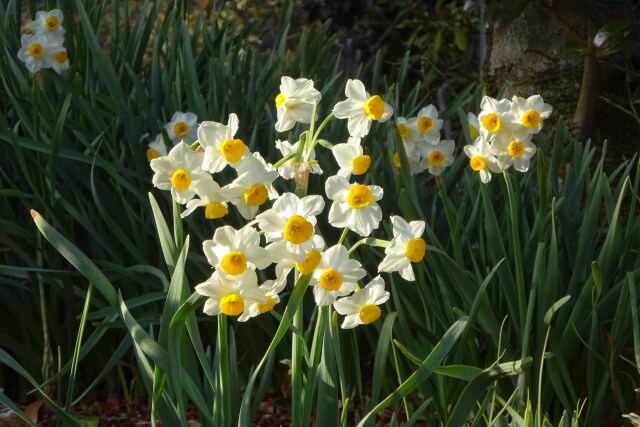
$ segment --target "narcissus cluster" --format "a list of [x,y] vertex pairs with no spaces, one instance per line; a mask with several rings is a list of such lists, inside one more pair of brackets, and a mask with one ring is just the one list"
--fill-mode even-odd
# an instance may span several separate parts
[[40,11],[36,13],[35,20],[31,22],[30,27],[31,34],[23,34],[21,38],[21,47],[16,55],[25,65],[30,72],[35,73],[42,69],[53,68],[57,73],[61,73],[70,67],[66,48],[64,46],[64,37],[65,31],[62,25],[64,17],[61,9],[56,9],[49,11]]

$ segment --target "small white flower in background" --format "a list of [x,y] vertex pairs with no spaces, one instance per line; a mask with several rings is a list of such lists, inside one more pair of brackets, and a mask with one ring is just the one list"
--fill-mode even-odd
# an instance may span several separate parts
[[396,127],[398,131],[401,138],[405,141],[409,141],[413,140],[417,137],[416,133],[411,130],[408,125],[408,120],[403,117],[397,117],[395,120]]
[[194,113],[188,112],[175,112],[170,122],[164,126],[169,138],[174,144],[182,141],[189,145],[196,141],[198,136],[197,117]]
[[338,297],[350,294],[355,288],[356,282],[364,277],[366,273],[361,267],[360,261],[350,259],[347,249],[342,245],[335,245],[322,253],[320,261],[314,271],[309,285],[313,287],[313,292],[316,303],[320,306],[332,304]]
[[488,96],[484,96],[481,102],[481,111],[478,118],[480,125],[480,131],[485,137],[495,135],[497,132],[509,130],[506,128],[510,126],[511,120],[509,116],[511,113],[511,102],[507,99],[497,100]]
[[434,145],[428,144],[423,147],[423,156],[421,162],[421,169],[428,169],[431,174],[438,177],[448,166],[452,164],[454,159],[453,155],[455,144],[453,140],[441,140]]
[[372,96],[366,91],[363,83],[359,80],[355,80],[349,79],[346,85],[345,92],[347,100],[338,102],[333,109],[333,113],[336,118],[343,119],[348,119],[347,127],[350,135],[356,137],[363,137],[367,135],[370,129],[372,120],[383,122],[389,119],[393,115],[393,110],[391,106],[383,101],[379,95]]
[[208,179],[201,179],[194,187],[196,194],[199,198],[194,198],[187,202],[185,211],[181,215],[182,218],[186,217],[199,207],[204,207],[204,216],[208,219],[215,219],[220,218],[228,214],[227,204],[228,200],[227,189],[223,187],[213,180],[210,174]]
[[61,46],[54,49],[53,54],[52,68],[59,74],[68,69],[69,67],[69,63],[68,56],[66,48]]
[[344,329],[350,329],[362,324],[370,324],[379,318],[381,314],[381,310],[379,306],[387,301],[391,295],[385,289],[383,277],[377,276],[368,283],[366,287],[357,291],[353,295],[339,299],[333,303],[335,310],[340,314],[346,316],[341,326]]
[[21,47],[16,56],[25,63],[25,65],[30,72],[34,73],[44,68],[52,68],[54,60],[54,52],[60,48],[61,44],[58,42],[50,40],[43,35],[25,35],[27,34],[21,36]]
[[163,156],[167,156],[167,148],[163,138],[162,134],[158,134],[153,141],[148,144],[148,148],[146,154],[147,159],[150,163],[154,159]]
[[480,124],[478,117],[474,113],[470,112],[467,114],[468,130],[471,141],[475,140],[479,134]]
[[181,142],[171,149],[167,156],[164,156],[151,160],[150,166],[155,173],[152,180],[153,184],[158,188],[164,190],[170,190],[174,200],[181,204],[185,204],[194,197],[195,193],[194,186],[200,180],[210,178],[209,174],[201,169],[203,153],[192,151],[187,144]]
[[545,103],[540,95],[533,95],[526,99],[514,95],[511,102],[511,109],[510,124],[516,133],[535,134],[541,130],[543,124],[543,120],[548,118],[551,114],[553,110],[552,106]]
[[305,259],[305,254],[311,251],[314,247],[313,236],[315,235],[316,215],[321,213],[325,205],[324,199],[318,195],[311,195],[300,198],[293,193],[283,193],[274,203],[272,208],[258,215],[256,219],[261,230],[264,231],[267,242],[274,242],[272,245],[283,244],[296,262],[303,263]]
[[500,135],[492,142],[490,152],[495,155],[500,169],[504,171],[513,165],[516,170],[520,172],[526,172],[530,166],[530,161],[536,152],[536,147],[531,140],[531,134],[527,135],[527,139],[522,139],[512,134]]
[[[318,174],[322,174],[323,172],[319,164],[315,160],[315,149],[312,149],[307,159],[304,159],[305,153],[302,153],[303,158],[300,160],[293,159],[281,165],[278,169],[280,176],[285,179],[294,179],[294,170],[293,165],[298,162],[308,162],[311,166],[310,173]],[[297,152],[300,144],[300,140],[293,145],[285,140],[276,140],[275,144],[284,157],[290,154]]]
[[399,271],[401,276],[406,280],[411,281],[415,280],[414,272],[411,264],[419,262],[423,260],[426,250],[426,243],[421,237],[424,232],[425,226],[425,221],[414,221],[407,223],[401,216],[390,216],[393,229],[393,238],[388,246],[385,250],[385,257],[380,264],[378,268],[378,272],[392,272]]
[[199,143],[205,150],[205,154],[202,168],[213,173],[220,172],[227,164],[235,164],[248,155],[249,151],[242,140],[234,138],[239,126],[239,121],[237,115],[232,113],[229,117],[227,126],[221,123],[210,121],[206,121],[201,123],[197,131],[197,135]]
[[346,178],[339,176],[333,176],[328,178],[325,184],[325,190],[328,197],[334,201],[330,209],[328,219],[330,224],[335,227],[347,227],[364,237],[368,236],[373,229],[377,229],[382,218],[382,212],[380,206],[376,202],[382,198],[383,194],[383,188],[373,185],[368,186],[356,183],[350,184]]
[[236,206],[241,215],[248,220],[253,219],[261,205],[268,199],[274,199],[279,196],[272,183],[279,175],[277,170],[270,164],[266,163],[258,152],[251,154],[239,164],[237,170],[239,176],[233,182],[226,186],[228,190],[229,201]]
[[434,105],[429,105],[421,109],[415,117],[410,118],[407,122],[407,126],[412,134],[415,134],[433,144],[440,140],[440,131],[443,125],[443,120],[438,119],[438,112]]
[[342,176],[348,179],[352,174],[357,175],[362,175],[368,170],[371,163],[371,159],[369,155],[365,155],[361,143],[361,138],[354,137],[350,137],[347,143],[335,144],[332,149],[332,152],[340,168],[336,175]]
[[269,266],[273,262],[268,251],[260,246],[260,236],[254,228],[250,227],[246,227],[236,230],[232,227],[227,225],[217,228],[212,239],[203,241],[203,251],[210,265],[230,276],[237,276],[242,274],[247,270],[263,269]]
[[33,33],[37,35],[42,35],[61,44],[63,41],[65,31],[61,24],[62,24],[64,17],[62,11],[59,9],[55,9],[50,11],[37,11],[35,20],[30,23],[30,28]]
[[279,278],[276,280],[268,280],[258,287],[258,288],[263,294],[267,301],[266,303],[254,303],[239,316],[238,321],[243,322],[251,318],[267,312],[273,309],[280,301],[279,293],[283,290],[286,285],[286,277],[284,278]]
[[234,277],[226,277],[216,269],[208,280],[196,286],[195,291],[200,294],[209,298],[205,302],[203,310],[205,314],[213,316],[222,313],[229,316],[237,316],[243,313],[250,306],[257,303],[266,304],[267,302],[264,292],[259,289],[257,285],[257,277],[255,271],[248,269],[245,273]]
[[[413,144],[403,141],[403,145],[405,150],[405,155],[406,155],[410,173],[415,174],[422,172],[424,169],[421,164],[420,160],[420,155],[417,144]],[[399,152],[395,152],[392,159],[393,163],[396,167],[400,168],[404,167],[402,159]]]
[[483,183],[488,183],[491,179],[491,172],[498,173],[503,171],[498,164],[497,160],[491,152],[490,146],[483,136],[479,136],[474,142],[473,145],[466,145],[464,148],[464,152],[470,158],[469,165],[474,171],[478,172]]
[[280,92],[275,99],[275,105],[277,109],[277,121],[275,125],[276,132],[284,132],[291,129],[296,123],[310,123],[312,118],[314,104],[316,104],[320,101],[321,95],[319,91],[314,88],[312,80],[302,78],[294,79],[290,77],[284,76],[281,79]]

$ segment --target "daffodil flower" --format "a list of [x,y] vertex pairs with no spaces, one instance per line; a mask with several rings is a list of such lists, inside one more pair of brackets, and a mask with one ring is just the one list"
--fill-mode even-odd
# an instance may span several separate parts
[[191,200],[186,204],[186,210],[181,215],[182,218],[186,217],[199,207],[204,207],[204,216],[208,219],[215,219],[220,218],[228,214],[228,200],[227,189],[221,186],[212,179],[211,175],[206,175],[210,178],[199,181],[194,187],[195,192],[198,197]]
[[537,134],[542,128],[544,119],[547,119],[551,114],[553,110],[552,106],[545,103],[540,95],[533,95],[526,99],[514,95],[511,102],[511,112],[510,123],[515,132],[516,130],[527,134]]
[[197,182],[203,179],[210,177],[207,172],[201,169],[203,153],[192,151],[188,145],[181,142],[171,149],[167,156],[164,156],[151,160],[150,167],[155,173],[152,179],[153,184],[158,188],[164,190],[170,190],[173,199],[180,204],[185,204],[194,197],[195,193],[194,187]]
[[25,65],[30,72],[34,73],[44,68],[51,68],[54,61],[54,52],[61,47],[60,43],[47,38],[43,35],[29,35],[25,34],[21,36],[21,47],[16,56],[25,63]]
[[365,89],[364,84],[359,80],[353,80],[349,79],[346,85],[345,92],[347,100],[339,102],[334,106],[333,111],[334,117],[341,119],[348,119],[347,127],[350,135],[354,137],[363,137],[367,135],[373,120],[384,122],[390,118],[393,114],[393,110],[391,106],[382,100],[382,98],[378,95],[371,96]]
[[219,172],[228,164],[235,165],[250,154],[248,149],[242,140],[234,138],[239,126],[238,117],[234,114],[230,114],[227,125],[211,121],[202,122],[199,127],[197,133],[199,143],[205,149],[205,153],[202,168],[213,173]]
[[197,121],[197,117],[194,113],[188,112],[175,112],[170,122],[164,126],[169,138],[174,144],[181,141],[190,145],[195,142],[198,136]]
[[496,157],[500,169],[504,171],[513,165],[516,170],[520,172],[526,172],[530,166],[530,161],[536,152],[536,147],[531,140],[531,134],[525,135],[525,139],[518,137],[515,133],[499,136],[492,142],[490,150]]
[[251,304],[238,318],[238,321],[243,322],[248,320],[253,317],[266,313],[273,309],[280,301],[279,295],[286,285],[286,279],[279,278],[276,280],[268,280],[258,287],[258,289],[264,296],[267,302],[265,303],[259,302]]
[[414,221],[407,223],[401,216],[393,216],[390,218],[393,229],[393,238],[388,246],[385,250],[385,257],[380,264],[378,268],[378,272],[392,272],[399,271],[402,278],[409,281],[414,281],[415,279],[412,263],[420,262],[424,258],[426,250],[426,243],[421,237],[424,232],[425,226],[424,221]]
[[488,183],[491,179],[491,172],[498,173],[502,171],[495,156],[491,153],[491,149],[489,144],[481,134],[474,142],[473,145],[465,145],[464,150],[465,154],[470,158],[469,165],[471,169],[479,173],[481,181],[484,183]]
[[238,166],[237,171],[239,175],[234,181],[227,186],[230,202],[235,205],[240,213],[245,219],[249,220],[254,218],[260,206],[268,199],[274,199],[278,197],[278,194],[271,183],[279,176],[277,170],[271,165],[266,163],[259,153],[256,152],[249,156]]
[[272,262],[271,257],[266,249],[260,246],[260,236],[254,228],[250,227],[244,227],[238,230],[228,225],[217,228],[212,239],[203,241],[203,250],[209,264],[229,276],[237,276],[243,273],[248,269],[263,269],[269,266]]
[[360,142],[361,138],[350,137],[347,143],[335,144],[332,149],[332,152],[340,168],[336,175],[342,176],[348,179],[352,174],[357,175],[362,175],[368,170],[371,163],[371,158],[369,155],[365,155]]
[[51,63],[52,68],[59,74],[68,69],[69,67],[69,62],[66,48],[60,46],[53,49],[53,59]]
[[372,323],[380,317],[381,313],[379,306],[387,301],[390,296],[389,292],[385,290],[384,278],[377,276],[367,284],[367,285],[350,296],[336,300],[333,304],[336,311],[340,314],[346,316],[341,326],[344,329],[348,329],[353,328],[359,325]]
[[320,214],[324,208],[325,203],[323,198],[318,195],[311,195],[300,198],[292,193],[283,193],[274,203],[272,208],[258,215],[256,219],[261,230],[264,231],[266,240],[275,244],[283,242],[287,250],[297,262],[302,263],[305,259],[305,254],[314,248],[313,237],[315,233],[316,215]]
[[471,112],[467,113],[468,130],[470,138],[472,141],[476,139],[479,134],[480,124],[478,117],[478,116]]
[[443,125],[443,120],[438,119],[438,112],[434,105],[429,105],[421,109],[415,117],[408,119],[407,126],[410,130],[411,134],[415,134],[433,144],[434,144],[440,140],[440,132]]
[[484,96],[481,102],[481,111],[478,117],[480,125],[480,132],[486,137],[492,137],[497,133],[503,131],[508,130],[512,121],[510,117],[511,111],[511,102],[507,99],[497,100],[488,96]]
[[291,129],[296,123],[310,123],[312,118],[314,104],[317,104],[320,100],[321,96],[320,92],[313,87],[313,81],[305,78],[294,79],[290,77],[284,76],[281,79],[280,92],[275,99],[275,105],[277,109],[277,121],[275,125],[276,132],[284,132]]
[[350,259],[347,249],[342,245],[336,245],[323,252],[319,264],[314,270],[310,282],[310,286],[313,286],[313,292],[316,303],[320,306],[332,304],[339,297],[350,294],[355,288],[356,282],[364,277],[366,273],[361,267],[360,261]]
[[364,237],[368,236],[373,229],[377,229],[382,218],[382,212],[380,206],[376,202],[382,198],[383,194],[383,188],[373,185],[365,185],[356,183],[350,184],[346,178],[339,176],[333,176],[328,178],[325,184],[325,190],[328,197],[334,201],[330,209],[328,218],[331,225],[335,227],[347,227]]
[[31,22],[30,27],[31,31],[35,34],[44,36],[52,41],[62,44],[64,37],[65,31],[62,25],[64,17],[62,11],[59,9],[54,9],[50,11],[37,11],[35,20]]
[[[295,174],[293,164],[300,162],[307,162],[311,167],[310,173],[317,174],[322,174],[323,172],[317,161],[315,161],[315,149],[311,149],[307,159],[304,152],[301,159],[293,159],[286,162],[278,168],[278,172],[282,178],[289,180],[289,179],[293,179]],[[276,140],[275,144],[284,157],[297,152],[301,142],[299,141],[292,145],[292,144],[285,140]]]
[[434,145],[432,144],[427,144],[424,148],[421,164],[421,169],[428,169],[431,174],[435,176],[440,176],[447,167],[453,163],[453,153],[455,146],[454,140],[441,140]]
[[264,304],[268,302],[264,293],[257,287],[257,278],[256,273],[252,270],[248,270],[244,273],[238,276],[232,277],[224,276],[220,271],[216,270],[208,280],[196,286],[195,291],[204,296],[208,297],[204,304],[203,310],[205,314],[213,316],[218,315],[222,313],[229,316],[239,316],[250,306],[257,303]]
[[148,144],[148,148],[146,154],[147,159],[150,163],[153,159],[167,155],[167,148],[163,138],[162,134],[157,134],[154,140]]

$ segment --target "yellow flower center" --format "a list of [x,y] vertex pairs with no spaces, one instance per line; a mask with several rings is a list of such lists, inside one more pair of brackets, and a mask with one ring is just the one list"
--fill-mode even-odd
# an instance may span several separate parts
[[401,163],[399,153],[397,152],[395,152],[393,156],[393,163],[396,167],[400,168],[401,167]]
[[66,51],[60,51],[55,54],[55,61],[61,64],[65,63],[67,60],[68,56]]
[[305,260],[302,264],[296,263],[296,267],[301,274],[308,274],[312,272],[316,268],[319,263],[321,259],[321,253],[314,249],[312,251],[306,254]]
[[475,139],[477,136],[477,130],[474,125],[468,124],[468,128],[470,136],[471,139]]
[[180,137],[186,135],[189,131],[189,126],[184,123],[184,122],[181,121],[174,124],[173,129],[176,136]]
[[150,161],[154,159],[160,157],[158,151],[152,148],[148,148],[146,154],[146,156],[149,163]]
[[354,174],[359,175],[363,174],[367,171],[369,167],[371,162],[371,158],[367,155],[360,155],[362,156],[355,157],[352,161],[352,167]]
[[442,165],[445,161],[445,157],[443,153],[441,151],[437,150],[433,150],[430,154],[428,158],[428,161],[431,166],[438,166]]
[[288,220],[284,227],[284,231],[283,235],[284,239],[294,244],[299,244],[305,242],[313,235],[314,229],[313,225],[300,215],[292,215]]
[[381,309],[377,305],[373,304],[365,304],[360,310],[359,317],[363,324],[369,324],[373,322],[378,319],[381,315]]
[[244,200],[247,205],[254,207],[259,206],[265,202],[268,196],[268,190],[264,185],[260,183],[256,183],[249,187],[244,193]]
[[541,120],[540,114],[535,110],[529,110],[525,112],[525,113],[522,117],[522,124],[527,128],[535,128],[540,124]]
[[211,202],[206,205],[205,210],[205,218],[210,219],[216,219],[224,216],[229,213],[227,207],[220,203],[216,202]]
[[261,303],[257,303],[257,307],[260,313],[265,313],[269,311],[274,307],[276,303],[274,299],[270,296],[266,296],[267,302],[263,304]]
[[508,151],[510,156],[516,158],[520,157],[524,152],[524,143],[523,143],[519,141],[515,140],[510,143],[508,147]]
[[192,181],[189,174],[186,170],[182,169],[177,169],[173,174],[171,180],[172,185],[178,190],[182,191],[188,189]]
[[236,316],[240,314],[244,311],[244,300],[239,294],[235,293],[230,293],[221,298],[220,303],[220,308],[221,312],[229,316]]
[[275,100],[275,104],[276,108],[279,108],[284,102],[286,98],[285,97],[282,93],[280,93],[276,96]]
[[397,128],[402,138],[407,138],[409,135],[409,128],[404,124],[399,124],[398,123]]
[[41,45],[42,44],[36,43],[34,43],[30,45],[29,50],[28,50],[30,55],[35,58],[39,58],[44,54],[44,50]]
[[419,118],[417,124],[418,129],[422,132],[426,133],[432,130],[434,124],[433,120],[429,117],[424,116]]
[[364,207],[374,202],[374,198],[372,193],[368,186],[360,184],[356,184],[351,187],[347,196],[346,201],[351,208],[356,208],[356,209]]
[[486,165],[486,163],[483,157],[479,156],[473,156],[470,160],[470,167],[475,171],[479,171],[484,169]]
[[223,155],[228,163],[235,163],[241,159],[245,151],[246,147],[243,141],[238,139],[231,140],[229,139],[222,142],[219,147],[220,151]]
[[411,261],[415,263],[420,262],[424,257],[426,250],[426,245],[425,241],[421,238],[415,238],[408,241],[405,251],[405,256]]
[[238,275],[244,272],[247,268],[246,259],[242,252],[230,252],[224,255],[220,263],[221,269],[226,273],[230,275]]
[[485,114],[481,120],[482,124],[487,131],[493,133],[499,131],[501,123],[500,118],[497,114],[493,113]]
[[331,291],[335,291],[339,289],[342,283],[342,280],[339,272],[333,269],[327,269],[320,275],[319,280],[320,286],[326,290]]
[[45,26],[46,26],[48,30],[52,31],[56,30],[59,26],[60,24],[58,18],[54,16],[49,16],[45,21]]
[[384,112],[385,107],[384,102],[379,95],[375,95],[370,98],[364,103],[364,109],[367,115],[373,120],[379,120],[382,116]]

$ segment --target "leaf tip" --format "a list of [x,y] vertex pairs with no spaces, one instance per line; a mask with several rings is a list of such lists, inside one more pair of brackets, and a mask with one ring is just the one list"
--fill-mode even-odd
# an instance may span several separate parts
[[31,215],[34,220],[41,216],[38,212],[33,209],[30,210]]

